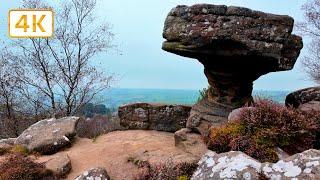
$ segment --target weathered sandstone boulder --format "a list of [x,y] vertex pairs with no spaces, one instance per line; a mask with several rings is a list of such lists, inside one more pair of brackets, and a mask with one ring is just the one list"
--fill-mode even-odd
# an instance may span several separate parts
[[69,158],[67,154],[59,154],[59,155],[48,161],[45,164],[46,169],[50,170],[58,177],[64,177],[70,172],[72,168],[71,164],[71,160]]
[[174,136],[175,142],[175,146],[185,151],[185,152],[189,152],[193,154],[199,154],[203,153],[203,149],[206,149],[206,145],[203,140],[201,136],[201,135],[194,133],[191,129],[185,128],[184,128],[180,130],[176,132],[175,132]]
[[82,172],[84,173],[75,178],[75,180],[99,180],[97,179],[102,180],[110,180],[110,178],[106,170],[103,168],[97,167],[99,168],[93,168],[84,172]]
[[16,138],[9,138],[7,139],[1,139],[0,142],[0,149],[9,149],[14,146],[14,141],[15,143]]
[[199,162],[199,166],[191,179],[197,180],[216,179],[241,179],[245,180],[250,179],[269,179],[290,180],[294,179],[299,180],[310,180],[319,179],[320,175],[320,150],[308,150],[306,151],[289,157],[276,163],[261,163],[255,160],[241,152],[236,152],[232,151],[227,153],[217,154],[209,150],[202,158]]
[[304,111],[313,110],[320,111],[320,87],[310,87],[312,88],[308,88],[296,91],[287,95],[285,103],[286,103],[286,106],[291,106],[295,108],[297,108]]
[[241,114],[243,111],[250,110],[254,109],[254,107],[241,107],[243,108],[238,108],[233,110],[228,116],[228,122],[231,122],[241,120],[241,118],[240,120]]
[[193,107],[187,123],[187,127],[200,132],[206,135],[210,126],[219,126],[227,121],[227,117],[232,110],[241,107],[246,104],[252,102],[252,88],[253,82],[261,76],[270,72],[283,71],[292,69],[303,46],[301,37],[291,34],[294,22],[293,18],[286,16],[269,14],[244,8],[229,6],[231,7],[206,4],[199,4],[191,6],[178,6],[169,13],[165,22],[163,36],[166,40],[162,45],[163,50],[183,56],[197,59],[201,63],[204,65],[204,72],[208,79],[210,86],[204,99],[195,105]]
[[194,180],[222,179],[236,179],[238,180],[257,179],[261,168],[261,163],[254,159],[241,152],[237,152],[233,151],[227,153],[217,154],[209,150],[202,158],[198,163],[199,167],[193,175],[191,179]]
[[273,179],[290,180],[294,179],[303,180],[310,180],[319,179],[320,177],[320,151],[316,150],[309,150],[292,156],[291,156],[283,160],[278,161],[278,162],[273,164],[269,163],[264,163],[262,166],[262,171],[264,175],[268,178]]
[[162,105],[158,104],[138,103],[130,104],[119,107],[118,114],[120,119],[120,123],[124,128],[129,129],[152,130],[164,131],[169,132],[174,132],[178,130],[186,127],[186,121],[190,113],[191,107],[187,106],[177,105]]
[[66,118],[56,119],[55,118],[42,120],[31,126],[27,129],[16,139],[15,144],[24,146],[30,151],[34,151],[38,152],[42,154],[52,154],[57,152],[61,149],[71,144],[71,140],[76,134],[76,125],[79,119],[78,117],[64,117]]

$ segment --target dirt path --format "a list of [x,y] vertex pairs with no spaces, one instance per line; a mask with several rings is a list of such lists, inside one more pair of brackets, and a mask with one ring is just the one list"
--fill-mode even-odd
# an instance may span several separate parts
[[[86,170],[95,167],[104,167],[112,179],[117,180],[127,180],[134,179],[138,172],[138,168],[133,164],[127,161],[129,157],[137,158],[147,160],[152,163],[164,162],[171,158],[175,161],[181,161],[188,162],[198,160],[206,150],[200,145],[199,150],[196,154],[187,153],[179,149],[174,146],[174,138],[172,133],[153,131],[146,131],[138,130],[136,131],[120,131],[114,132],[98,137],[94,142],[89,139],[77,139],[71,148],[59,153],[67,153],[71,160],[72,166],[72,172],[68,175],[67,179],[72,179]],[[42,162],[52,158],[58,154],[54,155],[41,157],[36,161]]]

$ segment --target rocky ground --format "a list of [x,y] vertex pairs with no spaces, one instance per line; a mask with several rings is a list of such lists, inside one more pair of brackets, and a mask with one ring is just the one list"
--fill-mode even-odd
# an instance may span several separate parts
[[172,133],[153,131],[135,130],[129,130],[127,131],[119,131],[100,136],[95,140],[81,138],[77,138],[72,147],[56,154],[47,156],[42,156],[35,161],[40,162],[46,162],[56,158],[62,154],[67,154],[71,161],[72,171],[68,174],[67,179],[73,179],[80,174],[89,169],[95,167],[101,167],[107,169],[109,176],[116,180],[127,179],[134,179],[138,172],[138,167],[127,160],[131,158],[142,160],[146,160],[153,164],[162,163],[170,159],[177,162],[197,162],[206,151],[206,147],[202,144],[194,147],[196,151],[186,152],[176,147],[175,148],[174,134]]

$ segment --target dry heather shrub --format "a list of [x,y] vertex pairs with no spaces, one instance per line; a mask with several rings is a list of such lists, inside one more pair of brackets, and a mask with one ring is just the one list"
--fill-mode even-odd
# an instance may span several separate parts
[[40,180],[38,179],[54,180],[55,178],[52,174],[52,172],[48,170],[45,169],[44,165],[33,162],[31,159],[21,154],[16,153],[18,154],[12,154],[8,156],[5,160],[5,161],[0,164],[0,180],[31,180]]
[[246,109],[241,112],[239,120],[228,124],[221,128],[212,128],[207,142],[209,149],[210,149],[219,153],[231,151],[241,151],[263,162],[274,162],[278,160],[278,157],[275,150],[278,146],[291,155],[305,150],[313,148],[318,141],[316,137],[318,130],[320,119],[320,113],[312,112],[304,112],[278,104],[268,100],[260,100],[253,105],[256,108]]
[[116,118],[111,118],[107,116],[101,115],[97,115],[92,118],[80,118],[80,119],[77,125],[77,134],[79,137],[88,138],[94,138],[100,135],[105,134],[112,131],[121,130],[120,121]]
[[148,162],[144,161],[140,162],[138,165],[140,169],[138,176],[137,175],[136,180],[186,180],[190,179],[192,175],[198,166],[197,163],[180,163],[176,165],[171,161],[173,160],[168,160],[168,161],[162,164],[154,165],[150,165]]
[[11,151],[9,150],[11,149],[6,148],[0,148],[0,156],[1,156]]
[[10,150],[11,153],[15,153],[24,155],[28,155],[30,153],[26,147],[20,145],[17,145],[13,146]]

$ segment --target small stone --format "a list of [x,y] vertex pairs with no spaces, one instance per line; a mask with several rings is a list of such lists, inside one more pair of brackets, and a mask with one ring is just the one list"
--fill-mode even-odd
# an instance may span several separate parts
[[46,168],[47,169],[51,170],[56,176],[60,177],[64,177],[70,172],[72,168],[71,165],[71,161],[68,156],[67,154],[61,154],[56,156],[52,159],[51,159],[45,164]]
[[203,141],[201,137],[201,135],[193,133],[192,130],[185,128],[184,128],[180,130],[176,132],[175,132],[174,136],[175,142],[175,146],[181,149],[186,152],[191,152],[194,154],[203,154],[207,149],[206,145]]

